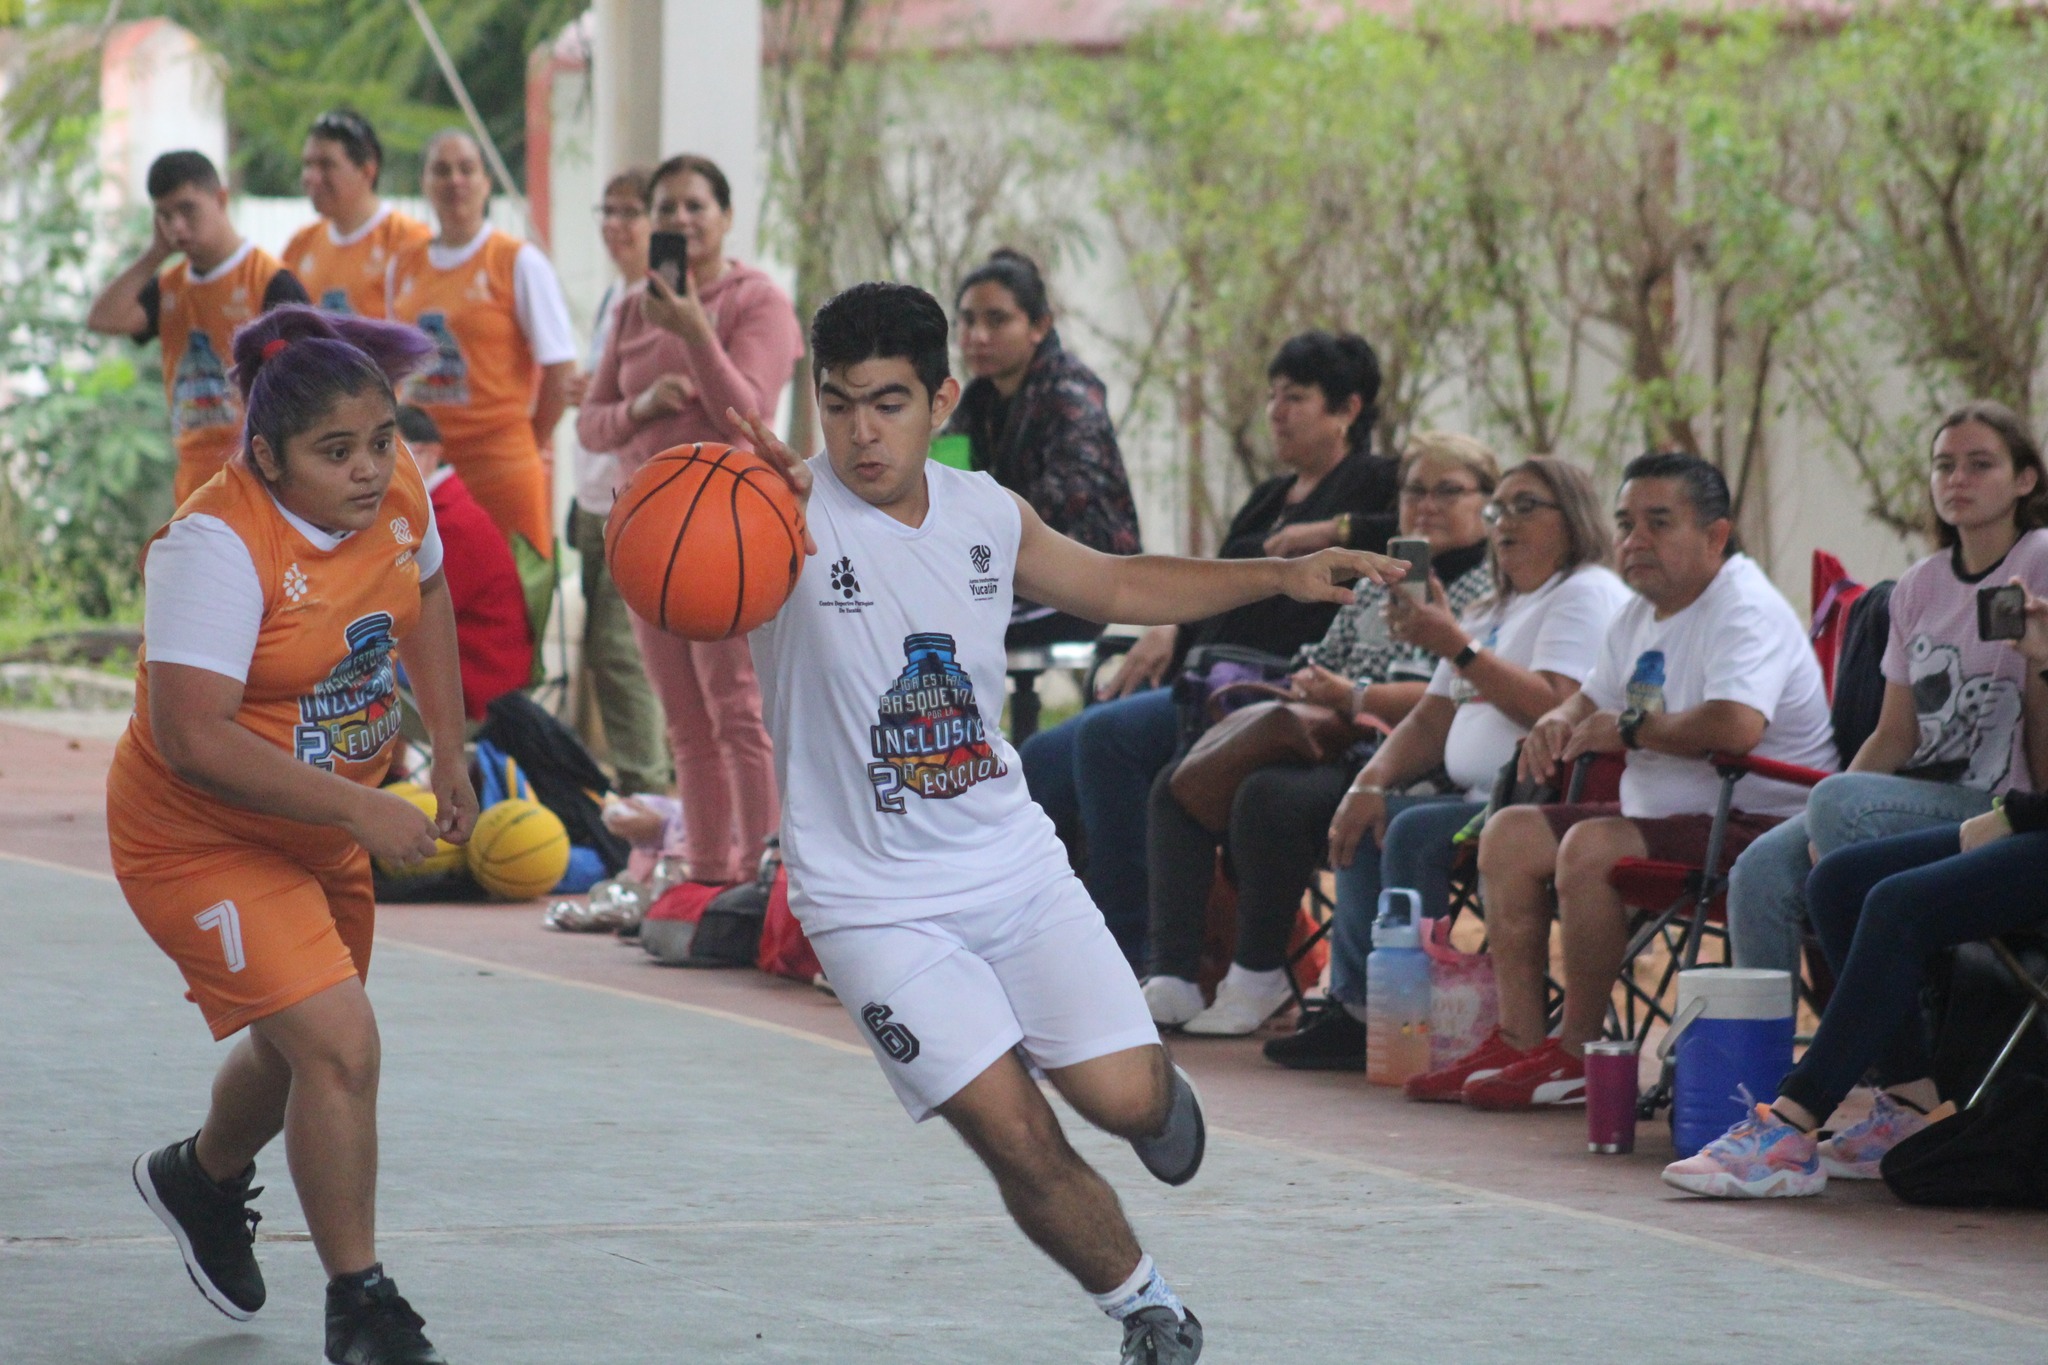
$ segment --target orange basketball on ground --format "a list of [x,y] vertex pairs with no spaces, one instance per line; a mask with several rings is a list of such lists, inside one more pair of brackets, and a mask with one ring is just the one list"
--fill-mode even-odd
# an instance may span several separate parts
[[719,640],[747,632],[771,618],[785,602],[803,566],[804,519],[785,478],[756,453],[709,442],[673,448],[651,458],[620,490],[606,524],[606,565],[624,601],[640,616],[673,634],[692,640]]

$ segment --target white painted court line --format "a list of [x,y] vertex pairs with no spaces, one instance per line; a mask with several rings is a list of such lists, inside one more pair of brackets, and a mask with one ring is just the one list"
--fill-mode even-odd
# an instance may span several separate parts
[[[1617,1216],[1464,1184],[1213,1124],[1209,1132],[1255,1148],[1300,1159],[1330,1163],[1376,1177],[1419,1185],[1461,1198],[1646,1235],[1671,1243],[1859,1289],[1878,1291],[1938,1307],[2021,1326],[2048,1330],[2048,1319],[1752,1249],[1702,1236],[1647,1224]],[[528,979],[682,1011],[765,1031],[844,1054],[870,1056],[867,1047],[731,1011],[688,1003],[380,935],[378,941],[400,949]],[[0,858],[111,883],[113,876],[0,850]]]

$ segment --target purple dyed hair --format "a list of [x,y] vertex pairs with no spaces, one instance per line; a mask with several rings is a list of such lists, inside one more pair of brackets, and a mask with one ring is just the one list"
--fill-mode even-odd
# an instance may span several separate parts
[[261,435],[281,462],[289,439],[312,428],[338,399],[370,391],[379,392],[396,407],[395,385],[434,355],[435,345],[423,332],[409,325],[329,313],[304,305],[281,305],[240,328],[232,338],[233,375],[246,412],[242,457],[247,461],[253,438]]

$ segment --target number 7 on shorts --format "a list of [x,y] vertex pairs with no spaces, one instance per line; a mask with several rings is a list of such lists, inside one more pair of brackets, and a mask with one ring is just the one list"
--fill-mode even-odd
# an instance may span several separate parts
[[229,971],[233,973],[243,970],[246,964],[237,908],[231,900],[224,900],[199,913],[194,920],[202,931],[218,930],[221,936],[224,958]]

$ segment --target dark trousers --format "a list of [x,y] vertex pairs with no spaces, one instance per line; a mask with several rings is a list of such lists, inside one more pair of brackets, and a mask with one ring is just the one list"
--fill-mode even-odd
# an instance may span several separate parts
[[2041,880],[2048,871],[2048,831],[2007,836],[1964,855],[1955,826],[1906,834],[1845,847],[1822,858],[1807,881],[1808,914],[1836,978],[1836,985],[1811,1047],[1779,1089],[1823,1122],[1867,1072],[1881,1086],[1927,1078],[1932,1064],[1918,997],[1929,956],[1942,949],[2039,924],[2048,918]]
[[1197,970],[1217,849],[1227,842],[1228,857],[1237,888],[1238,939],[1233,961],[1251,971],[1269,971],[1284,967],[1291,933],[1302,898],[1325,858],[1328,826],[1357,768],[1349,762],[1316,766],[1273,766],[1253,771],[1236,791],[1226,838],[1221,840],[1195,821],[1172,796],[1168,788],[1174,764],[1163,770],[1153,784],[1149,805],[1148,874],[1151,914],[1151,974],[1194,980]]
[[[1005,648],[1036,648],[1056,643],[1093,641],[1101,635],[1105,626],[1062,612],[1055,612],[1050,615],[1025,621],[1013,621],[1006,630]],[[1010,699],[1010,733],[1013,743],[1019,744],[1037,732],[1041,705],[1036,690],[1039,671],[1020,671],[1013,674],[1015,689]]]

